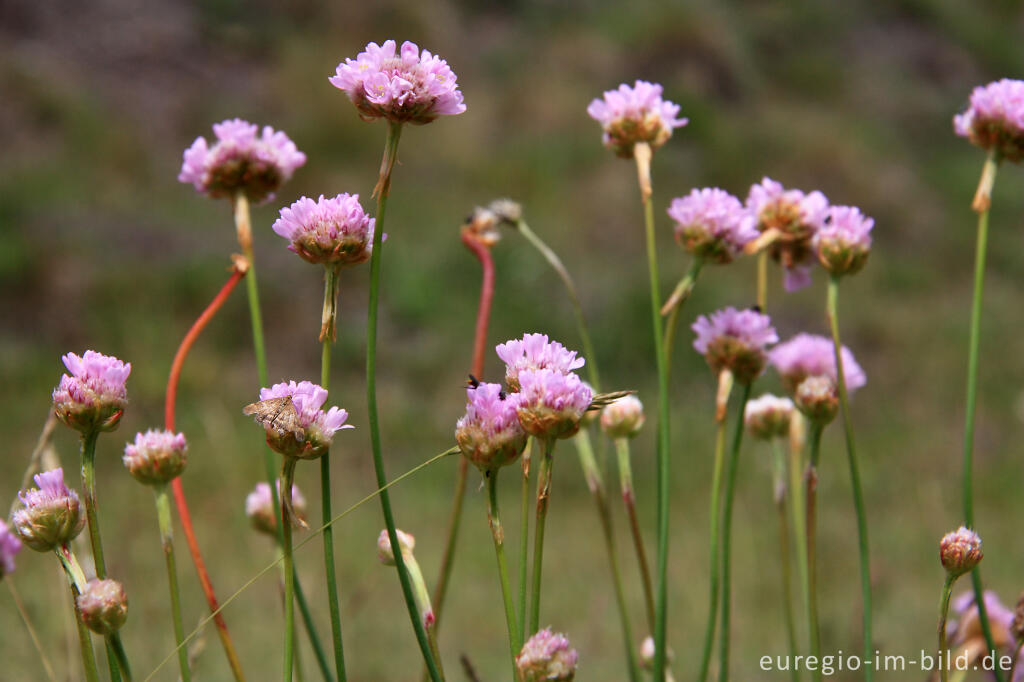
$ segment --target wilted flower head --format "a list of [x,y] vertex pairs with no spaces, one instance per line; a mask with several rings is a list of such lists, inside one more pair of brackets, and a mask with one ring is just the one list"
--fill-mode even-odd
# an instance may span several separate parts
[[748,217],[748,212],[737,198],[718,188],[693,189],[687,196],[673,199],[667,213],[676,222],[675,235],[677,240],[687,251],[708,262],[722,264],[731,262],[742,250],[745,245],[758,237],[758,232]]
[[149,430],[145,433],[136,433],[135,442],[126,446],[123,458],[123,462],[133,477],[146,485],[155,485],[167,483],[180,475],[184,471],[187,461],[187,444],[184,434],[167,431]]
[[288,248],[308,262],[334,268],[363,263],[371,256],[375,220],[367,215],[360,204],[358,195],[343,193],[327,200],[322,194],[316,202],[305,196],[287,207],[280,210],[280,216],[273,224],[274,232],[291,241]]
[[628,438],[637,434],[645,422],[645,417],[641,401],[635,396],[631,394],[618,399],[604,407],[601,412],[600,423],[602,428],[611,439]]
[[538,438],[569,438],[579,430],[580,422],[591,403],[593,396],[592,390],[574,372],[564,373],[554,369],[525,369],[519,372],[520,392],[509,397],[516,402],[518,419],[526,432]]
[[196,190],[213,198],[230,198],[241,191],[254,203],[271,199],[281,184],[290,179],[296,169],[305,164],[307,158],[285,134],[266,125],[260,133],[257,125],[236,118],[212,125],[216,140],[212,147],[203,136],[197,137],[192,146],[184,151],[182,168],[178,178],[180,182],[193,184]]
[[755,438],[767,440],[774,438],[786,437],[789,433],[794,404],[789,398],[781,398],[771,394],[766,394],[747,402],[745,409],[744,417],[746,427]]
[[328,398],[328,392],[320,386],[307,381],[298,382],[291,381],[260,389],[260,401],[291,397],[291,407],[285,407],[275,415],[261,417],[257,414],[257,419],[265,426],[268,444],[278,453],[286,456],[307,459],[318,458],[329,449],[336,431],[355,427],[345,424],[348,414],[346,410],[333,406],[325,413],[321,408]]
[[12,531],[4,520],[0,519],[0,579],[9,574],[14,572],[15,568],[15,557],[21,549],[22,545],[16,534]]
[[65,485],[62,468],[57,469],[37,474],[33,478],[37,487],[19,492],[18,496],[23,506],[14,513],[12,521],[16,532],[23,543],[35,550],[41,552],[50,551],[70,541],[80,533],[85,523],[85,518],[81,513],[78,495]]
[[[779,373],[787,390],[793,393],[801,382],[809,376],[822,375],[828,376],[834,382],[838,382],[835,361],[833,341],[823,336],[801,333],[778,345],[769,352],[769,360]],[[866,384],[866,376],[849,349],[843,346],[841,352],[847,390],[851,394]]]
[[464,237],[467,235],[474,240],[489,247],[497,243],[501,237],[498,226],[502,219],[490,207],[476,207],[463,223],[462,230]]
[[[395,565],[395,558],[387,529],[383,529],[379,534],[377,544],[378,558],[382,564],[390,566]],[[412,555],[415,547],[415,538],[412,534],[406,533],[399,529],[396,529],[396,533],[403,556]]]
[[602,98],[594,99],[587,108],[587,114],[602,125],[604,145],[621,157],[632,158],[633,148],[637,143],[647,142],[653,150],[659,148],[671,137],[674,128],[685,126],[689,120],[685,118],[678,118],[680,106],[662,98],[662,85],[638,80],[632,87],[622,83],[616,90],[605,91]]
[[52,395],[55,414],[67,425],[84,433],[94,430],[114,430],[127,403],[126,381],[131,371],[131,364],[123,362],[112,356],[106,356],[88,349],[81,357],[73,353],[68,353],[61,358],[70,373],[62,376]]
[[940,559],[943,566],[949,575],[954,578],[970,571],[982,561],[983,555],[981,544],[981,539],[977,533],[961,525],[958,530],[946,534],[940,542]]
[[858,208],[846,206],[833,206],[829,210],[826,222],[817,232],[813,238],[812,243],[821,264],[830,273],[837,276],[856,273],[862,268],[869,254],[872,242],[871,233],[875,220],[862,214]]
[[976,87],[970,97],[970,105],[966,111],[954,117],[954,129],[957,135],[969,139],[971,143],[987,150],[994,149],[1001,157],[1017,163],[1024,157],[1024,80],[1002,79],[983,86]]
[[730,307],[712,313],[709,318],[701,315],[691,327],[696,334],[694,348],[705,357],[709,365],[716,375],[724,369],[729,369],[739,383],[747,384],[761,374],[767,361],[766,349],[768,345],[778,341],[778,337],[769,317],[754,309],[740,310]]
[[127,619],[128,600],[122,584],[117,581],[108,579],[93,579],[88,582],[83,591],[77,598],[77,603],[83,623],[91,630],[101,635],[109,635],[121,628]]
[[516,409],[516,401],[509,399],[498,383],[481,383],[467,389],[466,414],[458,420],[455,432],[456,440],[463,454],[485,474],[513,462],[522,452],[526,444],[527,436],[519,422]]
[[[277,530],[277,520],[279,516],[279,508],[275,507],[269,484],[261,481],[246,498],[246,515],[254,529],[271,536],[276,536]],[[305,520],[307,503],[305,498],[297,486],[293,484],[291,499],[294,514],[293,523],[296,527],[301,527],[301,521]],[[276,484],[280,499],[280,479],[276,479]]]
[[401,123],[426,124],[441,115],[461,114],[466,110],[462,94],[457,85],[457,77],[445,61],[427,50],[420,51],[417,45],[406,40],[398,51],[395,40],[386,40],[382,46],[371,41],[355,60],[348,59],[338,65],[335,76],[328,78],[331,84],[346,92],[364,120],[382,118]]
[[520,391],[519,373],[524,370],[550,369],[563,374],[584,366],[585,362],[584,358],[578,357],[576,351],[570,351],[557,341],[549,341],[547,334],[527,333],[520,339],[513,339],[496,346],[496,352],[500,359],[506,363],[506,382],[512,391]]
[[578,658],[577,652],[570,647],[570,642],[565,635],[552,632],[550,628],[546,628],[529,637],[515,660],[522,682],[572,681],[575,677]]
[[763,233],[771,231],[769,254],[786,269],[785,286],[788,291],[794,291],[808,285],[810,281],[809,270],[813,256],[811,241],[815,233],[823,226],[828,210],[828,201],[821,192],[816,191],[806,194],[799,190],[787,190],[779,183],[766,177],[760,183],[752,186],[745,203],[750,213],[748,217],[754,228]]
[[834,419],[839,410],[839,398],[837,385],[833,379],[826,375],[811,375],[802,380],[797,386],[794,392],[794,402],[797,408],[811,421],[820,425],[826,425]]

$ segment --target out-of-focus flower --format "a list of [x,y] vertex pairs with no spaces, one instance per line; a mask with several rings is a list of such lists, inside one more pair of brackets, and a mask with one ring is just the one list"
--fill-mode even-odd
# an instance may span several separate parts
[[[377,546],[378,558],[382,564],[389,566],[395,565],[395,557],[387,529],[383,529],[378,537]],[[412,534],[406,533],[399,529],[396,529],[396,533],[399,543],[404,558],[411,556],[415,547],[415,538]]]
[[466,414],[458,420],[455,432],[456,440],[463,454],[485,474],[511,463],[521,454],[526,444],[527,436],[519,422],[515,402],[507,396],[498,383],[480,383],[474,387],[467,388]]
[[327,200],[322,194],[316,202],[305,196],[280,211],[280,217],[272,224],[274,232],[290,241],[288,248],[308,262],[334,268],[359,264],[368,260],[371,255],[375,220],[367,215],[360,204],[358,195],[344,193]]
[[[251,525],[258,531],[271,536],[276,536],[279,511],[274,504],[270,486],[265,482],[259,482],[254,490],[247,495],[245,509]],[[291,499],[294,516],[292,524],[296,527],[302,527],[302,523],[306,517],[307,501],[297,486],[293,484]],[[276,479],[276,485],[280,494],[280,479]]]
[[611,439],[630,438],[636,435],[642,427],[645,421],[645,417],[641,401],[635,395],[626,395],[605,406],[601,412],[600,422],[602,428]]
[[872,242],[871,232],[874,226],[874,220],[862,214],[858,208],[845,206],[832,206],[829,211],[825,224],[818,230],[813,238],[812,243],[820,263],[829,273],[838,276],[856,273],[864,266],[870,251]]
[[766,440],[785,437],[789,434],[794,405],[790,398],[783,398],[770,394],[766,394],[747,402],[744,418],[746,427],[755,438]]
[[687,196],[673,199],[667,213],[675,222],[675,236],[680,245],[689,252],[709,263],[725,264],[731,262],[742,250],[745,245],[758,237],[758,231],[748,217],[748,213],[739,199],[718,188],[693,189]]
[[769,317],[755,310],[739,310],[729,307],[712,313],[709,317],[701,315],[691,327],[696,334],[694,348],[705,357],[716,376],[724,369],[730,369],[737,382],[748,384],[761,374],[767,361],[766,346],[778,341],[778,337]]
[[602,126],[604,145],[621,157],[632,158],[634,145],[646,141],[654,151],[672,137],[673,129],[687,125],[688,119],[678,117],[680,106],[662,98],[662,85],[638,80],[633,87],[623,83],[615,90],[606,91],[601,98],[594,99],[587,108],[587,113]]
[[570,351],[557,341],[549,341],[547,334],[527,333],[520,339],[513,339],[496,346],[496,352],[500,359],[506,363],[506,382],[512,391],[520,391],[519,373],[524,370],[551,369],[563,375],[584,366],[585,362],[584,358],[578,357],[576,351]]
[[337,66],[336,75],[328,79],[331,84],[346,92],[364,120],[383,118],[400,123],[426,124],[441,115],[461,114],[466,110],[462,93],[457,86],[457,77],[445,61],[427,50],[420,51],[416,44],[406,41],[398,51],[395,40],[387,40],[381,45],[371,41],[355,60],[349,58]]
[[748,244],[746,248],[760,250],[761,238],[767,240],[770,255],[785,268],[786,274],[784,282],[787,291],[794,291],[810,284],[810,266],[813,262],[812,237],[823,225],[828,213],[828,201],[821,192],[816,191],[806,194],[799,190],[787,190],[779,183],[766,177],[761,182],[751,187],[746,202],[749,213],[748,219],[754,228],[762,233],[762,237]]
[[73,353],[68,353],[61,358],[71,375],[63,374],[52,395],[55,414],[67,425],[84,433],[99,429],[107,431],[115,429],[127,403],[126,381],[131,371],[131,364],[123,362],[112,356],[106,356],[88,349],[81,357]]
[[974,144],[987,150],[994,149],[1001,157],[1017,163],[1024,157],[1024,80],[1002,79],[983,86],[976,87],[970,97],[970,104],[966,111],[954,117],[954,129],[957,135],[964,137]]
[[546,628],[529,637],[515,660],[522,682],[570,681],[575,679],[578,660],[577,652],[571,648],[569,640],[565,635],[552,632],[550,628]]
[[943,566],[949,575],[954,578],[958,577],[970,571],[979,564],[983,557],[981,545],[981,539],[977,533],[961,525],[961,527],[955,531],[946,534],[940,541],[940,559]]
[[826,425],[834,419],[839,410],[839,396],[835,381],[827,375],[813,375],[807,377],[797,385],[794,395],[794,402],[797,408],[811,421],[820,425]]
[[[808,376],[825,375],[838,383],[833,341],[823,336],[802,333],[774,347],[769,353],[769,360],[781,376],[783,384],[790,393],[795,392],[797,386]],[[849,349],[843,346],[841,352],[847,390],[851,394],[866,384],[866,376]]]
[[127,619],[128,601],[122,584],[118,581],[107,579],[94,579],[89,581],[83,591],[77,598],[77,603],[83,623],[92,631],[101,635],[109,635],[121,628]]
[[574,373],[563,373],[554,369],[525,369],[519,372],[520,392],[509,397],[516,402],[517,415],[525,431],[538,438],[548,439],[557,438],[569,438],[579,430],[580,422],[593,398],[592,390]]
[[15,533],[10,528],[4,520],[0,519],[0,580],[6,575],[14,572],[15,568],[15,557],[21,549],[22,544]]
[[80,502],[76,493],[65,485],[62,468],[36,474],[33,478],[37,488],[23,490],[17,495],[23,506],[15,512],[12,519],[14,528],[21,541],[32,549],[41,552],[50,551],[70,541],[80,533],[85,524],[85,518],[81,513]]
[[[981,627],[973,591],[969,591],[954,598],[952,607],[959,617],[957,621],[948,623],[947,630],[951,646],[955,649],[952,653],[954,660],[966,654],[969,664],[974,664],[989,652]],[[1014,613],[1004,605],[993,591],[984,591],[984,602],[991,629],[993,643],[1000,652],[1013,654],[1015,643],[1011,633]],[[1011,682],[1019,682],[1016,674]]]
[[124,452],[123,461],[130,474],[141,482],[148,485],[158,485],[167,483],[181,475],[187,463],[187,444],[184,434],[167,431],[148,430],[144,433],[137,433],[134,442],[127,445]]
[[[656,651],[656,646],[652,636],[647,636],[643,641],[641,646],[640,653],[641,664],[645,670],[652,670]],[[669,664],[674,660],[675,656],[674,651],[668,647],[666,660]],[[671,682],[671,673],[666,670],[666,681]]]
[[182,167],[178,177],[180,182],[193,184],[196,190],[213,198],[231,198],[242,191],[254,204],[271,199],[278,188],[292,176],[295,170],[305,164],[306,157],[285,133],[266,126],[260,131],[257,125],[236,118],[212,125],[216,140],[211,146],[204,137],[198,137],[184,153]]
[[346,410],[332,406],[326,413],[321,409],[328,396],[328,392],[320,386],[307,381],[297,382],[291,381],[260,389],[260,402],[290,397],[290,405],[284,403],[267,414],[261,414],[269,410],[257,410],[253,415],[265,427],[268,444],[277,452],[285,456],[306,459],[313,459],[321,456],[329,449],[336,431],[355,427],[345,424],[348,414]]

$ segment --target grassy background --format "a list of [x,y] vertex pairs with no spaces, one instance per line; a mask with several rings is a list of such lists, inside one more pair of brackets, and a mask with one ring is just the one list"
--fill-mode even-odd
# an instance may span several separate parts
[[[12,501],[59,375],[61,353],[94,348],[132,361],[131,405],[118,432],[100,439],[99,479],[108,562],[133,599],[126,641],[138,674],[148,673],[172,646],[152,496],[125,473],[118,454],[135,431],[161,424],[163,385],[179,338],[223,281],[234,238],[228,203],[207,201],[176,181],[181,151],[217,120],[237,116],[285,129],[310,159],[272,203],[254,210],[254,224],[273,379],[317,377],[321,275],[289,252],[269,228],[278,208],[303,194],[357,192],[369,199],[385,127],[365,123],[325,78],[370,40],[411,39],[449,59],[467,99],[467,113],[405,132],[394,182],[383,275],[380,394],[388,471],[392,477],[450,445],[471,348],[480,269],[458,241],[458,226],[473,206],[506,194],[523,202],[527,221],[561,254],[581,288],[607,386],[638,388],[650,407],[655,401],[641,224],[632,166],[605,152],[584,108],[601,91],[638,77],[659,81],[692,121],[655,157],[654,176],[665,292],[688,267],[660,207],[696,186],[719,185],[741,196],[764,175],[861,207],[877,220],[875,248],[868,269],[842,287],[843,334],[870,376],[854,405],[871,526],[878,648],[910,656],[933,644],[935,602],[942,577],[935,554],[938,537],[961,521],[959,461],[974,228],[969,203],[984,155],[952,135],[951,120],[975,84],[1024,72],[1018,42],[1024,19],[1019,3],[905,0],[898,2],[597,2],[476,4],[456,1],[335,3],[218,0],[149,4],[104,0],[85,4],[0,2],[0,434],[0,503]],[[178,422],[192,443],[185,484],[218,592],[226,596],[274,557],[272,547],[247,529],[243,497],[262,475],[261,432],[239,413],[257,391],[244,294],[239,290],[196,346],[182,375]],[[986,548],[985,579],[1009,602],[1020,591],[1024,551],[1019,534],[1024,358],[1017,350],[1024,316],[1019,297],[1024,199],[1021,169],[1007,166],[996,184],[986,305],[976,460],[977,517]],[[706,541],[713,380],[682,334],[675,363],[670,637],[682,680],[695,670],[706,606]],[[546,561],[546,599],[541,620],[569,633],[581,656],[581,680],[623,679],[617,621],[595,515],[570,445],[559,450]],[[372,545],[383,521],[372,503],[343,521],[336,534],[350,676],[354,680],[406,680],[418,675],[418,656],[391,569],[378,566]],[[784,651],[767,452],[753,445],[744,451],[735,522],[734,678],[759,680],[758,657]],[[450,678],[459,679],[458,655],[468,653],[486,681],[505,676],[505,634],[482,493],[474,480],[441,639]],[[822,606],[825,649],[860,649],[855,527],[839,428],[826,433],[821,485]],[[331,399],[349,410],[357,430],[341,434],[333,457],[336,507],[342,509],[373,489],[362,375],[367,268],[344,272]],[[516,234],[496,246],[497,282],[492,342],[537,330],[578,347],[568,304],[553,274]],[[431,583],[436,574],[455,463],[449,459],[395,490],[399,525],[418,536],[417,554]],[[226,612],[251,680],[275,679],[279,659],[279,599],[273,576],[249,588]],[[65,600],[53,560],[24,552],[14,578],[60,669],[65,664],[58,608]],[[754,299],[753,261],[707,270],[684,317]],[[785,296],[773,272],[769,309],[783,338],[801,330],[824,332],[824,284]],[[0,596],[0,649],[6,680],[41,680],[41,671],[8,597]],[[652,428],[633,447],[641,512],[654,529]],[[310,543],[297,560],[312,604],[324,604],[319,543]],[[207,631],[196,678],[227,680],[227,669],[213,631]],[[205,608],[181,543],[186,622],[197,623]],[[620,513],[622,556],[639,633],[643,608]],[[76,469],[76,439],[62,428],[55,441],[67,469]],[[297,479],[316,510],[317,467],[303,465]],[[506,474],[506,515],[514,516],[518,488]],[[172,662],[155,679],[176,679]],[[487,378],[501,371],[492,354]]]

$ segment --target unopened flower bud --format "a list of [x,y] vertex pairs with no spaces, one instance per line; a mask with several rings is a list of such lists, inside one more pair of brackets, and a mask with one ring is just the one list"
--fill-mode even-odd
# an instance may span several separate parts
[[949,575],[954,578],[958,577],[970,571],[979,564],[983,557],[981,546],[981,538],[974,531],[962,526],[957,530],[946,534],[940,542],[940,559],[943,566]]
[[41,552],[51,551],[75,538],[85,526],[85,518],[81,513],[78,495],[64,484],[62,468],[34,475],[34,481],[38,487],[19,492],[19,499],[23,506],[14,513],[13,525],[21,541],[32,549]]
[[15,557],[21,549],[22,543],[4,520],[0,519],[0,579],[9,574],[14,572],[15,568]]
[[519,203],[507,198],[501,198],[493,201],[488,207],[501,221],[512,224],[518,223],[522,218],[522,207]]
[[483,473],[492,472],[516,460],[526,446],[527,436],[518,419],[515,400],[509,397],[497,383],[479,383],[467,389],[467,399],[466,414],[458,420],[455,433],[456,440],[463,454]]
[[567,682],[575,679],[578,659],[577,652],[571,648],[568,638],[561,634],[553,633],[550,628],[545,628],[528,639],[514,662],[523,682],[538,682],[561,681]]
[[187,461],[187,444],[184,434],[167,431],[149,430],[145,433],[136,433],[135,442],[126,446],[123,461],[130,474],[140,482],[147,485],[156,485],[165,484],[177,477],[184,471]]
[[[395,565],[395,556],[392,547],[387,529],[381,531],[377,542],[378,558],[382,564],[389,566]],[[411,555],[415,547],[415,537],[396,528],[396,533],[403,556]]]
[[794,405],[790,399],[777,397],[771,394],[765,394],[747,403],[745,410],[745,426],[755,438],[766,440],[786,436],[789,432]]
[[[645,670],[652,670],[654,662],[656,647],[653,637],[649,636],[643,640],[640,652],[641,664]],[[672,649],[668,648],[666,662],[671,663],[674,659],[674,653]]]
[[[272,536],[276,536],[277,530],[277,520],[279,516],[279,508],[274,505],[270,486],[265,482],[260,482],[246,498],[246,514],[253,528],[260,532]],[[294,514],[293,523],[294,527],[301,527],[306,517],[307,501],[297,486],[293,484],[291,500]],[[280,495],[280,478],[275,483]]]
[[823,375],[809,376],[801,382],[797,387],[794,398],[795,405],[808,419],[820,425],[826,425],[834,419],[839,409],[839,397],[835,383],[830,377]]
[[601,412],[600,422],[602,428],[611,439],[630,438],[636,435],[642,427],[645,421],[642,402],[633,395],[627,395],[605,406]]
[[131,363],[125,363],[114,357],[87,350],[81,357],[71,352],[62,357],[62,361],[71,374],[63,374],[52,395],[54,411],[57,417],[68,426],[85,434],[97,430],[110,431],[115,429],[127,404],[126,382],[131,370]]
[[77,598],[77,604],[80,611],[83,623],[92,631],[101,635],[109,635],[121,628],[127,617],[128,601],[122,584],[114,580],[106,579],[102,580],[94,579],[88,582],[84,590]]

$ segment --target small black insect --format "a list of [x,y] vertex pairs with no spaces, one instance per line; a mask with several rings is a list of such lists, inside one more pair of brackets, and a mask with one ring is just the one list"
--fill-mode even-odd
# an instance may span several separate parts
[[481,383],[473,374],[468,374],[467,386],[474,389],[479,387]]
[[756,304],[753,304],[749,309],[754,312],[759,313],[763,312],[760,306]]
[[503,401],[506,400],[507,396],[506,392],[504,390],[500,390],[502,391],[499,391],[499,399]]

